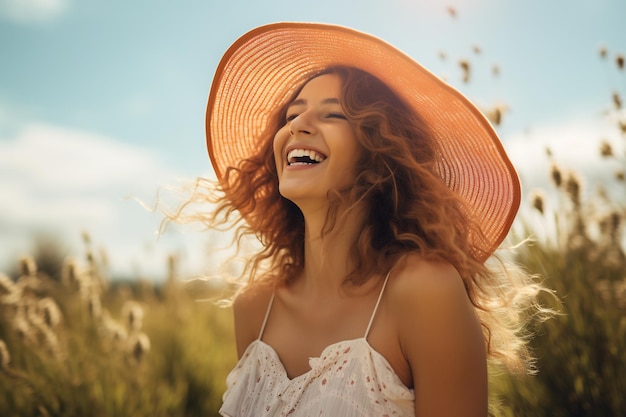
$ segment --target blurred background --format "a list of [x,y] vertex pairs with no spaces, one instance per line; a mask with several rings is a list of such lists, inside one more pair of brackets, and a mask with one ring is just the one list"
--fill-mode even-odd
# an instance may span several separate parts
[[625,86],[615,66],[599,58],[599,48],[606,47],[608,61],[626,49],[626,36],[623,26],[626,2],[619,0],[567,0],[508,2],[493,0],[385,0],[323,0],[304,4],[278,0],[259,2],[251,0],[225,1],[204,0],[160,1],[0,0],[0,270],[6,270],[16,257],[31,251],[35,240],[42,237],[58,241],[61,249],[71,253],[80,248],[80,235],[85,230],[107,250],[112,274],[126,277],[139,274],[164,278],[163,255],[178,251],[188,274],[199,274],[205,270],[203,237],[175,228],[156,239],[160,216],[150,214],[132,198],[153,206],[160,187],[175,186],[199,176],[212,176],[204,140],[204,113],[212,76],[222,54],[239,35],[260,24],[289,20],[336,23],[372,33],[392,43],[462,91],[485,110],[503,110],[498,130],[522,178],[527,193],[544,180],[548,164],[544,149],[550,145],[559,161],[598,176],[597,140],[616,141],[617,132],[609,122],[612,92]]
[[309,21],[344,25],[379,36],[410,55],[472,99],[492,121],[520,175],[524,192],[522,207],[510,238],[513,243],[531,235],[538,243],[522,248],[515,259],[540,276],[563,302],[557,305],[549,296],[543,302],[564,314],[538,327],[532,344],[539,356],[539,376],[513,378],[494,371],[493,404],[501,404],[500,416],[626,416],[626,266],[624,240],[626,144],[625,1],[621,0],[449,0],[319,0],[314,2],[185,0],[176,2],[161,0],[0,0],[0,272],[0,336],[0,415],[130,415],[173,416],[216,415],[226,374],[235,361],[230,310],[196,300],[217,295],[220,288],[181,282],[216,271],[221,265],[214,248],[224,242],[221,236],[192,227],[172,226],[158,236],[162,213],[152,211],[157,202],[176,204],[180,195],[169,190],[200,177],[213,177],[205,146],[204,113],[213,74],[222,54],[241,34],[257,26],[278,21]]

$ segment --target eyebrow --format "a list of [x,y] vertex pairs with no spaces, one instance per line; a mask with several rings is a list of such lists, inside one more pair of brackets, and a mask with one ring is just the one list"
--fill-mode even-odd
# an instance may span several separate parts
[[[340,104],[340,103],[339,99],[335,98],[327,98],[323,100],[322,99],[322,104]],[[297,99],[290,103],[288,107],[290,107],[300,105],[304,105],[308,102],[304,99]]]

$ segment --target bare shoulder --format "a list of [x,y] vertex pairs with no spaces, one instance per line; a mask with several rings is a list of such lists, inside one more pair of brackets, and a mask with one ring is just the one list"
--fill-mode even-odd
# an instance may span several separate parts
[[[477,320],[474,308],[470,301],[462,278],[457,270],[449,263],[427,260],[416,254],[412,254],[407,256],[398,264],[390,282],[389,295],[391,310],[399,329],[417,329],[431,334],[435,331],[448,330],[453,333],[459,327],[471,325],[475,327]],[[409,335],[400,333],[400,339],[413,336],[413,331]]]
[[251,284],[238,293],[233,304],[233,309],[235,325],[235,332],[238,355],[241,356],[249,344],[258,337],[267,308],[273,292],[273,287],[268,284],[262,284]]
[[393,276],[392,284],[389,291],[395,305],[402,309],[408,307],[415,308],[425,307],[445,301],[452,301],[469,302],[463,281],[457,270],[450,263],[427,260],[416,254],[409,254],[400,262],[392,272]]
[[480,322],[467,294],[463,280],[457,270],[450,264],[425,260],[417,255],[409,255],[398,264],[389,282],[389,307],[395,323],[401,348],[411,372],[416,395],[416,414],[433,416],[486,415],[487,386],[485,342]]

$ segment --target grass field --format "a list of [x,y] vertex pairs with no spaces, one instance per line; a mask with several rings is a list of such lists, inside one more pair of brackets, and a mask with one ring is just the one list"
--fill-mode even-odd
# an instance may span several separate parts
[[[176,277],[174,261],[170,261],[170,278],[161,286],[148,281],[110,282],[103,273],[86,237],[86,253],[77,260],[59,260],[44,252],[19,260],[18,272],[11,276],[0,274],[0,415],[4,417],[57,416],[71,417],[216,416],[225,387],[225,376],[235,363],[231,310],[208,302],[198,302],[193,291]],[[541,227],[541,221],[557,225],[554,237],[524,245],[518,250],[515,261],[523,265],[557,295],[558,303],[548,296],[542,301],[559,312],[557,316],[537,326],[531,344],[537,356],[538,375],[515,377],[492,370],[491,397],[494,404],[499,403],[498,415],[524,417],[626,416],[626,258],[624,246],[625,200],[613,201],[602,192],[583,198],[581,181],[576,174],[555,165],[550,174],[559,205],[555,211],[547,212],[540,192],[528,203],[539,219],[526,223],[525,237],[534,235],[533,227]],[[617,155],[609,143],[599,142],[598,151],[604,158],[617,158],[623,168],[614,174],[613,186],[626,193],[626,155]],[[620,116],[616,127],[626,142],[626,119],[620,94],[613,93],[613,103]]]
[[195,301],[179,282],[172,280],[158,288],[149,282],[137,282],[108,284],[99,275],[92,259],[81,265],[69,261],[59,276],[55,278],[36,272],[33,259],[22,259],[20,276],[15,283],[6,276],[0,277],[1,300],[0,307],[0,416],[216,416],[225,386],[225,376],[235,361],[231,316],[231,312],[212,303]]

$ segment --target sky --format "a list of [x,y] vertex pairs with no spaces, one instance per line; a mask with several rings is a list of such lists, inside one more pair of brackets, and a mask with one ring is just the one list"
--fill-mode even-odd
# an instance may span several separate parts
[[[625,145],[616,127],[611,95],[616,90],[626,99],[626,75],[614,65],[615,55],[626,53],[626,0],[449,0],[319,0],[313,3],[276,0],[179,0],[0,0],[0,271],[9,271],[22,255],[30,252],[37,236],[53,236],[64,251],[76,256],[82,255],[81,233],[87,231],[95,245],[106,250],[112,275],[159,278],[165,275],[167,254],[179,256],[183,275],[204,274],[217,261],[209,252],[215,245],[215,235],[188,227],[171,227],[159,237],[156,232],[163,217],[138,203],[138,199],[151,208],[163,190],[212,173],[205,146],[204,114],[212,77],[223,52],[242,34],[259,25],[280,21],[309,21],[344,25],[376,35],[399,48],[456,87],[485,110],[503,104],[507,110],[497,130],[520,175],[526,196],[539,186],[554,194],[547,181],[550,165],[544,149],[550,147],[558,163],[601,181],[620,164],[598,158],[599,140],[607,140],[619,152]],[[463,83],[459,60],[470,62],[470,82]],[[599,58],[600,47],[607,48],[606,59]]]

